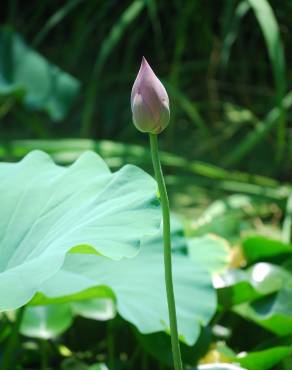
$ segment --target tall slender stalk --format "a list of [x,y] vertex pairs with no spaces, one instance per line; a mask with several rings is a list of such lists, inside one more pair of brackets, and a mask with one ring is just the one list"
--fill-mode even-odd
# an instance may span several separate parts
[[283,242],[288,243],[290,243],[292,240],[292,191],[291,193],[288,197],[287,202],[285,216],[283,223],[282,232],[282,238]]
[[17,347],[19,336],[19,330],[22,320],[24,312],[25,306],[22,306],[17,312],[15,321],[13,324],[13,326],[11,334],[9,338],[8,343],[5,349],[1,363],[0,370],[11,370],[14,368],[13,363],[15,360],[15,351]]
[[113,320],[111,320],[108,322],[107,329],[107,338],[108,356],[108,364],[109,370],[114,370],[115,366],[115,346],[114,341],[113,324]]
[[148,359],[148,354],[145,352],[143,352],[142,357],[142,370],[149,370],[148,363],[149,362]]
[[182,370],[183,368],[181,357],[177,325],[175,302],[173,286],[172,269],[171,244],[170,229],[170,223],[169,202],[159,156],[157,134],[149,134],[150,138],[150,146],[153,166],[161,200],[163,219],[163,230],[164,252],[164,258],[165,280],[167,297],[169,316],[171,336],[171,341],[174,366],[175,370]]
[[48,348],[47,341],[43,339],[40,339],[39,346],[40,346],[41,360],[41,370],[47,370],[48,368],[48,362],[49,364],[48,357]]

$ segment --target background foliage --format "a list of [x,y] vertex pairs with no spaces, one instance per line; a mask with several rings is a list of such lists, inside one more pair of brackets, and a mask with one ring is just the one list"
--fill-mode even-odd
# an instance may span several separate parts
[[[171,101],[171,125],[160,137],[163,162],[173,210],[183,224],[187,239],[183,244],[190,257],[202,261],[207,254],[198,247],[206,234],[212,233],[224,239],[229,251],[226,259],[209,245],[210,255],[221,256],[220,278],[213,278],[218,298],[217,312],[209,325],[205,326],[195,347],[184,347],[186,362],[193,366],[199,357],[202,363],[219,362],[236,362],[249,369],[291,369],[291,285],[292,164],[291,85],[291,25],[292,3],[288,0],[221,0],[215,1],[183,0],[80,0],[23,2],[12,0],[2,4],[0,38],[0,156],[2,160],[15,161],[33,149],[41,149],[51,154],[56,161],[63,164],[69,164],[86,149],[96,150],[114,170],[125,163],[137,164],[152,173],[146,136],[137,132],[131,122],[129,99],[132,85],[143,54],[166,85]],[[49,306],[47,325],[54,323],[43,336],[34,334],[38,329],[24,325],[21,330],[25,350],[22,354],[24,368],[38,368],[41,359],[43,368],[59,366],[63,369],[103,369],[102,365],[92,364],[106,362],[110,368],[163,369],[169,365],[168,337],[163,333],[144,336],[120,317],[104,322],[88,320],[88,310],[66,306]],[[10,332],[10,318],[5,316],[1,322],[0,342],[4,344]],[[110,320],[115,314],[111,303],[101,304],[103,316]],[[92,302],[90,311],[100,320],[99,309]],[[243,350],[248,354],[238,356]]]

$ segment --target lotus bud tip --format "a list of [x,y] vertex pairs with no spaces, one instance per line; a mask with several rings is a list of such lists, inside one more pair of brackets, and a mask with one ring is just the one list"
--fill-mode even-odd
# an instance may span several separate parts
[[169,100],[166,90],[151,68],[144,56],[143,55],[140,69],[132,88],[131,97],[131,106],[134,124],[138,130],[148,133],[157,134],[163,131],[168,126],[170,117]]

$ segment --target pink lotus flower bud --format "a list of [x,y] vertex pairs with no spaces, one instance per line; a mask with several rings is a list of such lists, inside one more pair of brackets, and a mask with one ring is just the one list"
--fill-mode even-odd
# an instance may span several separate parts
[[131,106],[134,124],[139,131],[155,134],[162,132],[168,125],[170,116],[169,99],[166,90],[151,68],[145,58],[143,57],[140,69],[132,88],[131,97]]

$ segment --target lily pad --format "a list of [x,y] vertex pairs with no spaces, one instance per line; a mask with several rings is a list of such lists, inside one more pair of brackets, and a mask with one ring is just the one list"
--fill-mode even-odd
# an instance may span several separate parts
[[63,359],[60,370],[108,370],[107,366],[105,364],[101,363],[97,363],[89,366],[84,362],[80,360],[73,357]]
[[73,315],[69,304],[56,304],[58,305],[41,306],[31,307],[27,307],[24,313],[20,329],[21,334],[25,335],[25,336],[43,339],[51,339],[56,337],[61,334],[68,329],[71,325],[73,321]]
[[243,247],[244,253],[249,263],[260,262],[258,261],[269,260],[279,256],[283,256],[292,255],[292,245],[284,243],[278,240],[275,240],[260,236],[252,236],[245,239],[243,243]]
[[[173,253],[187,255],[187,239],[186,239],[183,226],[180,220],[173,214],[171,214],[171,244]],[[144,252],[152,254],[156,252],[160,255],[163,251],[163,230],[162,223],[159,232],[146,240],[143,244]]]
[[[135,334],[139,342],[142,346],[146,352],[147,352],[158,361],[168,367],[171,367],[173,364],[173,357],[171,347],[171,340],[168,334],[162,333],[158,333],[143,335],[135,331]],[[197,340],[193,346],[189,346],[183,343],[180,343],[180,348],[181,352],[182,360],[184,364],[193,365],[197,364],[198,360],[205,354],[209,347],[212,339],[212,334],[209,326],[202,328],[200,335]]]
[[253,352],[241,354],[238,355],[236,359],[240,364],[242,366],[249,370],[255,370],[253,369],[262,370],[267,370],[272,368],[284,359],[289,357],[292,353],[292,346],[278,346],[276,347],[270,348],[260,351]]
[[206,364],[200,365],[196,368],[195,368],[191,370],[248,370],[238,365],[231,364],[225,363],[215,363],[213,364]]
[[253,321],[259,325],[281,336],[292,334],[292,275],[289,270],[279,266],[267,263],[259,263],[244,271],[240,270],[229,271],[221,277],[222,286],[218,290],[219,302],[225,306],[234,305],[233,309],[236,313],[249,320]]
[[0,95],[13,95],[19,97],[28,108],[35,110],[43,110],[47,112],[53,120],[62,120],[67,113],[79,91],[80,85],[79,81],[49,62],[42,56],[28,46],[18,34],[7,28],[0,29]]
[[108,370],[107,366],[104,364],[94,364],[90,366],[89,365],[88,370]]
[[198,263],[204,265],[209,272],[213,273],[218,273],[226,269],[231,259],[231,251],[229,246],[226,240],[220,237],[215,236],[210,234],[202,237],[194,238],[188,240],[188,251],[191,259],[194,263]]
[[74,314],[81,316],[85,318],[92,319],[100,321],[104,321],[112,319],[116,316],[116,312],[115,303],[112,298],[99,298],[95,299],[91,299],[89,300],[72,302],[70,305]]
[[292,334],[292,286],[291,281],[287,285],[278,292],[273,294],[270,296],[259,299],[250,303],[245,303],[234,307],[234,311],[238,314],[247,319],[250,320],[280,336],[283,336]]
[[66,303],[51,304],[44,306],[26,306],[20,329],[21,334],[30,337],[45,339],[49,339],[56,338],[70,328],[73,322],[75,316],[81,316],[90,319],[101,321],[113,319],[116,315],[115,303],[109,298],[99,298],[95,299]]
[[93,152],[86,152],[73,164],[68,167],[57,166],[44,152],[34,151],[29,154],[19,163],[0,163],[0,201],[1,205],[0,232],[0,310],[15,309],[27,303],[35,294],[43,283],[57,272],[63,264],[65,256],[69,251],[77,253],[96,253],[116,260],[126,257],[133,257],[138,253],[143,236],[154,234],[159,228],[161,216],[158,200],[156,196],[157,184],[151,177],[135,166],[126,166],[112,174],[104,161]]
[[286,270],[277,265],[261,262],[263,263],[258,263],[245,270],[236,269],[227,271],[221,275],[216,281],[217,285],[219,299],[219,303],[225,306],[233,306],[244,302],[248,302],[279,291],[291,278],[291,274]]
[[[151,254],[143,244],[141,252],[135,258],[122,260],[118,263],[97,255],[88,255],[68,254],[61,270],[41,287],[41,291],[45,297],[55,299],[59,297],[68,296],[75,300],[78,293],[78,299],[82,299],[82,292],[87,293],[88,289],[95,287],[93,294],[98,294],[99,286],[103,291],[105,286],[110,287],[115,295],[118,313],[126,320],[135,325],[141,333],[146,334],[163,331],[169,332],[168,313],[164,280],[163,254],[155,251]],[[194,265],[187,256],[173,255],[173,262],[174,282],[177,310],[179,335],[181,340],[190,345],[194,344],[200,334],[201,328],[209,322],[216,309],[216,296],[212,284],[210,274],[199,265]]]

